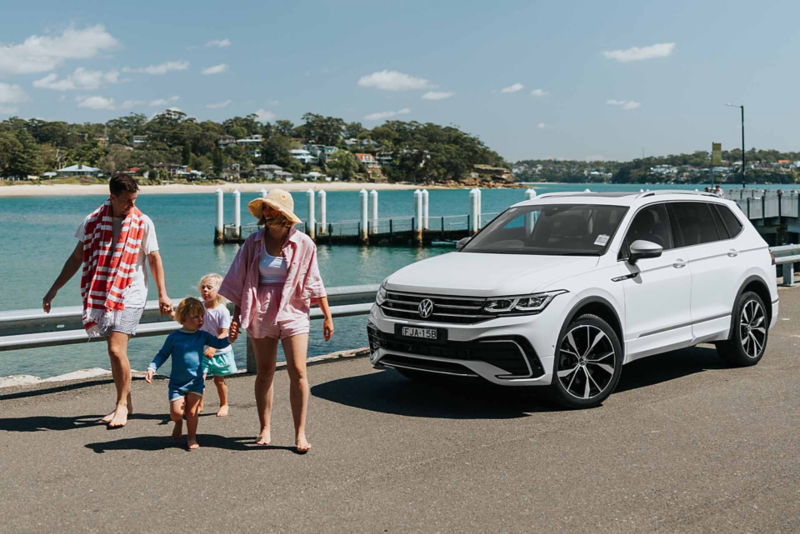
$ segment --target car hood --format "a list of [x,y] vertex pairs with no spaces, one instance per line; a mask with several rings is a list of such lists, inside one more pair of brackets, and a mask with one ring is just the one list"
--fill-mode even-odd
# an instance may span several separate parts
[[448,295],[487,297],[530,293],[542,289],[560,289],[547,285],[594,268],[598,263],[599,257],[523,255],[506,254],[469,253],[460,252],[441,255],[409,265],[392,274],[387,280],[387,290]]

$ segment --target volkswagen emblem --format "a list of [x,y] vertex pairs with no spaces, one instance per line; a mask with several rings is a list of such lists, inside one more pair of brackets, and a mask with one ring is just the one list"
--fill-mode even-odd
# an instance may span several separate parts
[[434,305],[433,301],[429,299],[424,299],[419,303],[418,308],[418,312],[420,317],[424,319],[430,317],[433,311]]

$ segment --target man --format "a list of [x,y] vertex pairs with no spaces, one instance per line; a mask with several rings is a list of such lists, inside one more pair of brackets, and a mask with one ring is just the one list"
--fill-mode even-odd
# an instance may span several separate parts
[[115,410],[101,420],[112,428],[123,427],[133,410],[130,395],[131,373],[127,352],[128,337],[134,335],[145,306],[148,290],[147,274],[144,265],[146,258],[158,290],[160,314],[165,315],[172,313],[172,304],[166,292],[163,268],[154,226],[150,218],[135,207],[138,185],[132,177],[118,173],[109,181],[110,198],[82,222],[75,235],[79,241],[64,265],[61,272],[43,299],[43,310],[49,314],[55,295],[75,274],[82,265],[81,289],[83,304],[83,322],[88,335],[106,337],[112,372],[117,394]]
[[716,184],[716,186],[714,192],[717,196],[721,198],[725,198],[724,192],[721,188],[719,184]]

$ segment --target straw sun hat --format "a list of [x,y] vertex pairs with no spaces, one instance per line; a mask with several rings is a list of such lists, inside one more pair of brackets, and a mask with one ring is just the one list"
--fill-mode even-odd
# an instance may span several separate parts
[[292,196],[287,192],[281,189],[274,189],[269,192],[267,196],[263,198],[257,198],[248,203],[248,210],[256,219],[261,220],[265,205],[275,209],[284,215],[292,222],[296,224],[301,222],[301,219],[296,216],[293,211],[294,205]]

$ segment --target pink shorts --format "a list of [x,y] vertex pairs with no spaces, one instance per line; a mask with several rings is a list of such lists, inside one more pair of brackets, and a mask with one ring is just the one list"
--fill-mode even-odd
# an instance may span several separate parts
[[310,333],[310,314],[306,311],[293,310],[288,318],[275,324],[275,320],[280,303],[283,285],[259,285],[257,292],[257,309],[246,330],[249,337],[259,339],[264,338],[283,339]]

